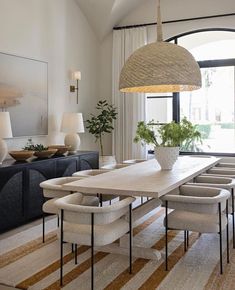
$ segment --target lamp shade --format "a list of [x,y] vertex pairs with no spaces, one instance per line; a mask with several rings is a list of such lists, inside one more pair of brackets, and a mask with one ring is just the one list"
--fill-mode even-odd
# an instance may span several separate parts
[[83,120],[82,113],[64,113],[63,116],[61,126],[61,132],[68,133],[84,133],[84,125]]
[[199,66],[190,52],[178,45],[161,41],[157,41],[157,42],[146,45],[137,50],[129,57],[121,71],[120,78],[119,88],[121,92],[137,92],[146,93],[169,92],[192,91],[201,87],[201,75]]
[[10,138],[14,137],[12,135],[12,130],[11,125],[10,116],[9,112],[0,112],[0,137],[1,139],[6,138]]
[[81,72],[80,71],[76,71],[74,72],[73,73],[73,79],[76,80],[81,80]]

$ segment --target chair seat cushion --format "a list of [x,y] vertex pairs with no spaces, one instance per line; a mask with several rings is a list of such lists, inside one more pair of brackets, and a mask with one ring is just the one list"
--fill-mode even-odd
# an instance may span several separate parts
[[[128,232],[129,228],[129,224],[125,219],[120,219],[116,221],[107,225],[94,225],[94,246],[101,246],[109,244],[113,242]],[[91,226],[80,224],[75,224],[64,222],[64,241],[74,243],[85,245],[91,245]]]
[[95,196],[84,196],[82,200],[82,204],[81,202],[82,205],[91,206],[99,206],[99,198]]
[[[213,214],[206,214],[196,213],[184,211],[175,210],[168,214],[168,228],[173,229],[184,230],[188,230],[203,233],[218,233],[219,231],[219,215]],[[222,230],[225,229],[225,228],[227,224],[227,220],[225,214],[222,214]],[[165,224],[165,218],[164,220],[164,226]]]

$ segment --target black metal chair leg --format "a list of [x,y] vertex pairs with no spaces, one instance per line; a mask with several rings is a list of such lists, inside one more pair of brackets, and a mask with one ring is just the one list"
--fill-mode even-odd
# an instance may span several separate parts
[[59,215],[57,215],[57,227],[59,227]]
[[102,208],[103,204],[103,195],[101,193],[99,199],[100,197],[100,205]]
[[168,271],[168,201],[166,201],[165,204],[165,270]]
[[232,225],[233,229],[232,227],[233,233],[233,248],[235,248],[235,223],[234,208],[234,191],[233,187],[231,191],[232,203]]
[[186,234],[186,238],[187,250],[189,246],[189,231],[187,229]]
[[75,264],[77,264],[77,244],[75,244]]
[[143,197],[141,197],[141,204],[143,204]]
[[130,204],[129,207],[129,273],[132,274],[132,204]]
[[45,214],[43,211],[42,216],[42,229],[43,239],[43,243],[45,243]]
[[186,230],[184,230],[184,250],[186,253],[187,249],[186,236]]
[[222,253],[222,233],[221,218],[221,203],[219,203],[219,236],[220,252],[220,274],[223,274],[223,268]]
[[229,249],[230,251],[229,246],[229,226],[228,211],[228,200],[226,200],[226,215],[227,221],[226,232],[227,248],[227,263],[229,263]]
[[61,227],[60,242],[60,286],[64,285],[63,284],[63,220],[64,212],[65,211],[61,210]]
[[91,290],[95,289],[94,288],[94,213],[92,213],[91,216]]

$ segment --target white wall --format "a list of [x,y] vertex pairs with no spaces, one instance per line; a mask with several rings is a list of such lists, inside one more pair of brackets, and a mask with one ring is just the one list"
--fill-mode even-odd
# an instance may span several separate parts
[[[98,79],[97,74],[99,54],[99,43],[94,33],[91,29],[85,17],[74,0],[0,0],[0,51],[21,56],[47,61],[49,74],[48,76],[49,84],[49,89],[48,93],[49,101],[49,137],[33,137],[33,141],[48,144],[57,143],[63,143],[63,134],[59,132],[60,123],[63,112],[82,112],[85,120],[93,109],[98,99]],[[69,79],[69,72],[72,68],[82,72],[82,81],[80,82],[79,99],[79,105],[76,104],[76,94],[69,93],[69,85],[72,83]],[[80,135],[82,142],[81,149],[87,150],[97,148],[93,138],[88,132]],[[27,138],[17,138],[7,141],[10,149],[15,149],[20,148],[26,143]]]

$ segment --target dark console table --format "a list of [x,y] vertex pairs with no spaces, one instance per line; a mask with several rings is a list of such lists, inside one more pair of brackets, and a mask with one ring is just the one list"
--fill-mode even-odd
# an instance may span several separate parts
[[99,167],[99,156],[98,152],[90,151],[78,151],[77,154],[59,157],[55,157],[48,159],[34,159],[28,162],[23,162],[5,161],[0,167],[0,232],[3,232],[38,218],[42,216],[42,208],[43,200],[42,189],[38,186],[42,181],[53,178],[65,176],[70,176],[77,171],[89,169],[95,169]]

